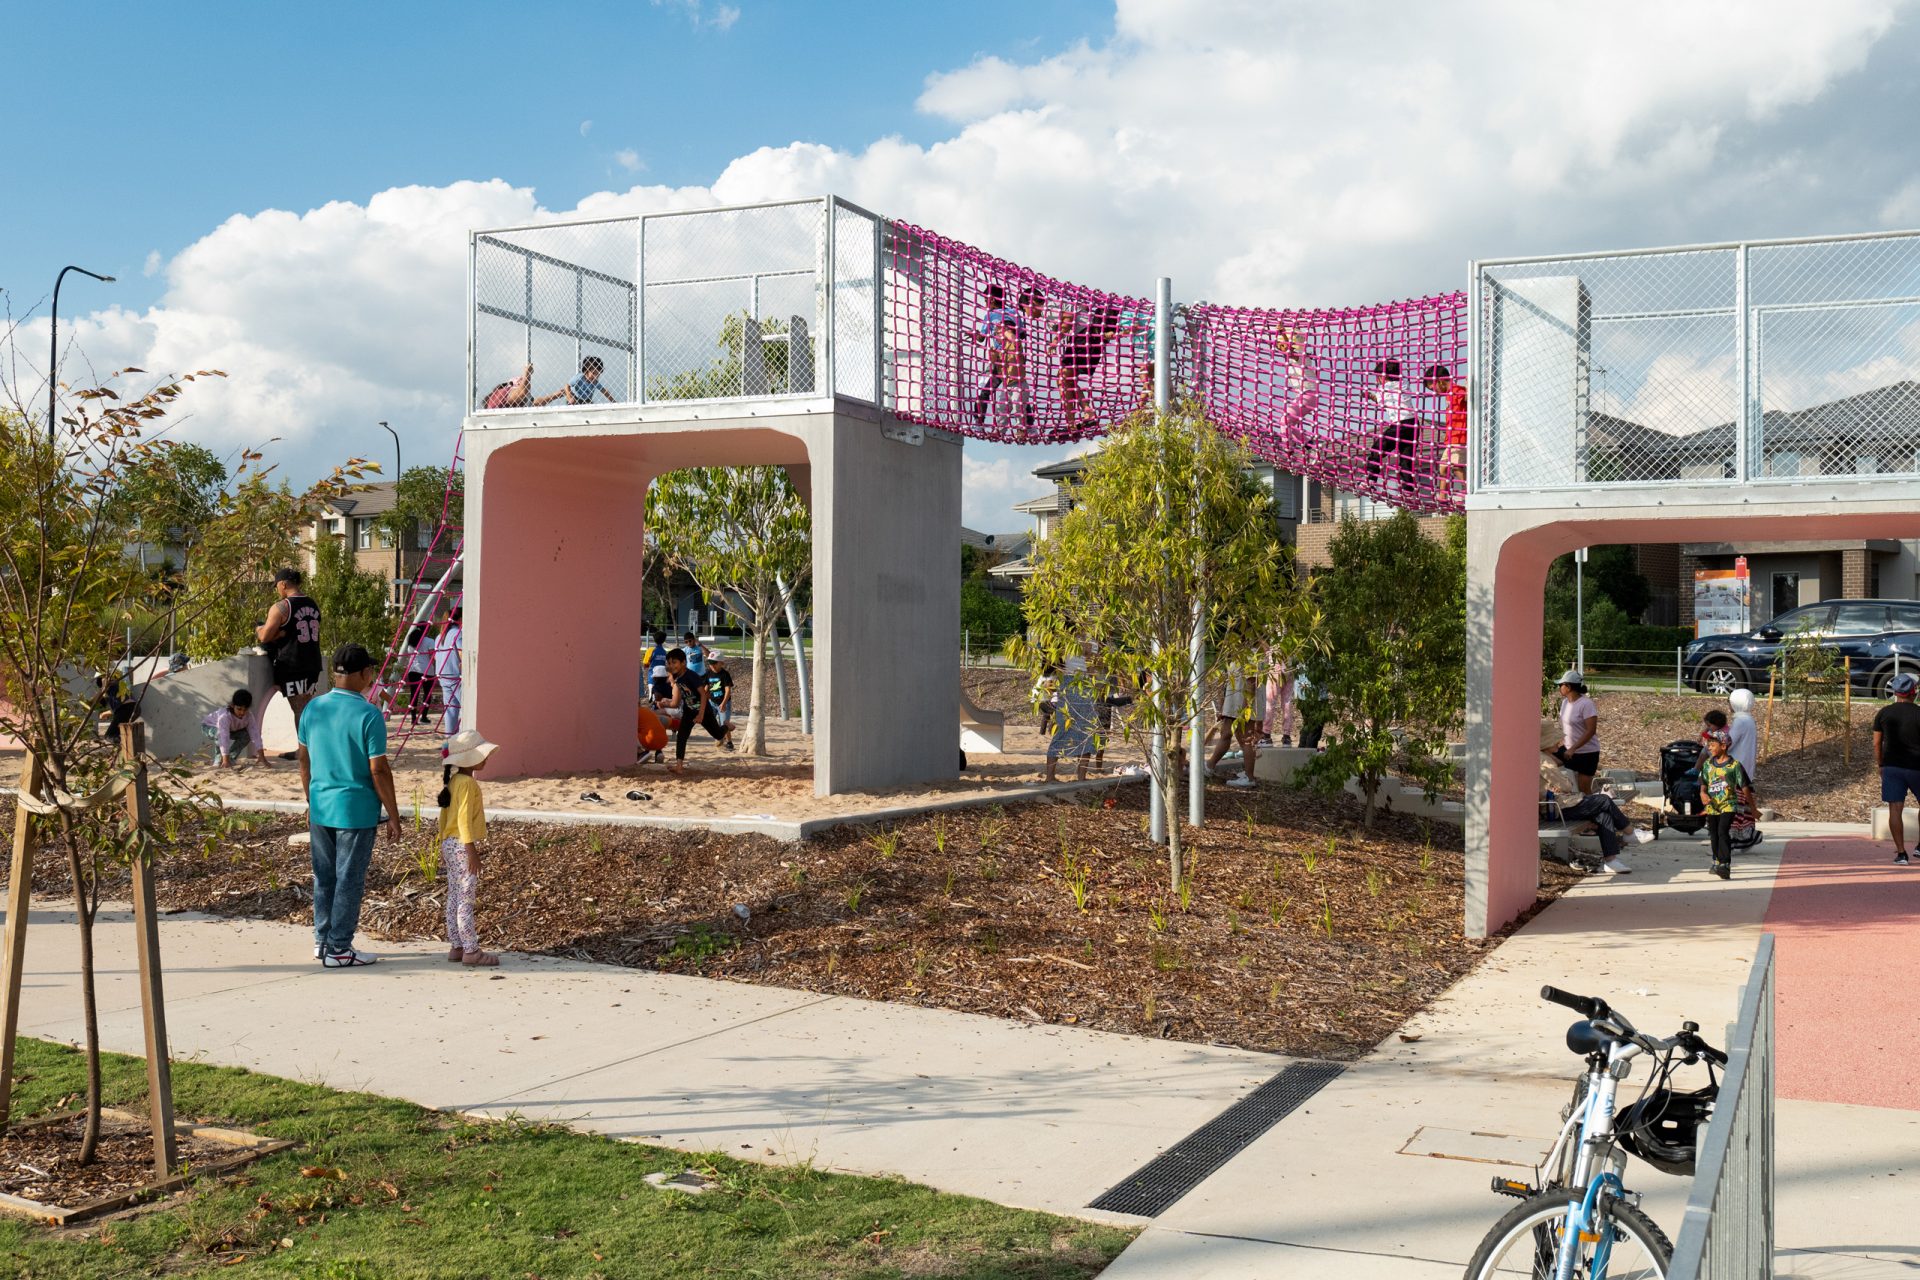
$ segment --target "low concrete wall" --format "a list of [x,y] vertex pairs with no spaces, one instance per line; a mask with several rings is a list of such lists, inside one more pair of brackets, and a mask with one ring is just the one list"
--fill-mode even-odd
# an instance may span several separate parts
[[240,654],[235,657],[201,664],[173,674],[160,674],[135,690],[140,699],[141,717],[147,727],[147,750],[158,759],[173,759],[202,752],[208,747],[201,728],[204,717],[226,704],[235,689],[246,688],[252,693],[256,715],[264,711],[273,688],[270,660],[264,655]]

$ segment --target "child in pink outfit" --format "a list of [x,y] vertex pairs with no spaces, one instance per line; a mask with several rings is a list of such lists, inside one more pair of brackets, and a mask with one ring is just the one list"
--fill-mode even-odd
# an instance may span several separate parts
[[1281,745],[1291,746],[1294,723],[1294,682],[1283,661],[1276,656],[1270,661],[1265,688],[1267,713],[1263,731],[1270,745],[1275,739],[1276,731]]

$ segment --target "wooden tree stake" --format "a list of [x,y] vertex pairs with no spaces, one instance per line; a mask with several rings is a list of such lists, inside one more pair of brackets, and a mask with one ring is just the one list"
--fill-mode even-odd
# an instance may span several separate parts
[[[30,902],[34,845],[31,815],[25,806],[17,803],[8,892],[4,944],[4,1008],[0,1012],[0,1133],[4,1133],[10,1116],[16,1033],[18,1028],[22,985],[22,968]],[[30,752],[21,770],[19,788],[25,794],[36,794],[43,776],[41,759]]]
[[[132,862],[131,872],[136,951],[142,999],[149,1094],[149,1111],[153,1134],[155,1174],[161,1179],[170,1176],[178,1164],[171,1077],[157,922],[157,907],[151,860],[144,849]],[[125,792],[129,822],[136,831],[146,832],[150,824],[147,769],[142,759],[144,747],[144,724],[137,721],[121,726],[122,760],[134,770],[134,781]]]
[[1843,762],[1849,766],[1851,762],[1851,673],[1850,656],[1843,659],[1844,682],[1843,705],[1844,709],[1843,730]]
[[1770,669],[1768,686],[1766,715],[1761,756],[1763,761],[1770,759],[1771,730],[1777,673]]

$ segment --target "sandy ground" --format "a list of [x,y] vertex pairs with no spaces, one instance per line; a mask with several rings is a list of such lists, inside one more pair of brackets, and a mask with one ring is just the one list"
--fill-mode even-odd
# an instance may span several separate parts
[[[1031,716],[1009,717],[1005,753],[971,755],[967,772],[952,782],[898,788],[822,799],[813,795],[811,744],[796,720],[768,722],[768,757],[723,752],[701,731],[690,740],[684,773],[675,775],[667,765],[637,764],[619,771],[485,781],[489,808],[580,812],[597,808],[582,793],[595,792],[604,798],[607,811],[696,818],[769,818],[795,821],[1002,792],[1015,795],[1044,773],[1045,745]],[[297,801],[301,798],[296,764],[275,760],[227,770],[200,765],[191,776],[229,799]],[[397,796],[403,809],[431,809],[441,784],[438,738],[418,736],[394,754]],[[18,776],[19,752],[0,749],[0,776]],[[288,744],[270,712],[265,737],[270,750]],[[648,801],[626,800],[629,789],[648,794]],[[1072,777],[1071,764],[1061,774]]]

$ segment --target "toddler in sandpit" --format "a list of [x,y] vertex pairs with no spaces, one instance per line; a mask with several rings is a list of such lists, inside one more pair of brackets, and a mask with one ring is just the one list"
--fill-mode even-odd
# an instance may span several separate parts
[[437,832],[447,884],[446,921],[450,949],[446,959],[470,966],[497,967],[499,956],[485,951],[478,945],[475,913],[481,858],[481,845],[486,836],[486,822],[481,789],[474,776],[497,747],[472,729],[461,731],[446,743],[443,768],[443,788],[438,795],[440,814]]

